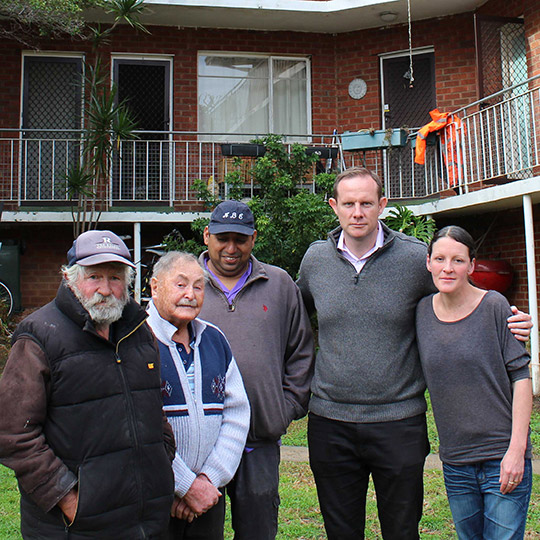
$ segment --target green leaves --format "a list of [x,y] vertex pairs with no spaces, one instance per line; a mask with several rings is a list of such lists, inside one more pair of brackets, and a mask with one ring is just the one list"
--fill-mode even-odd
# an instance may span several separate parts
[[[253,179],[256,195],[248,203],[256,219],[257,238],[254,249],[254,254],[263,261],[284,268],[295,279],[302,257],[311,243],[318,239],[325,238],[328,231],[336,225],[336,220],[333,212],[326,201],[335,179],[335,174],[324,174],[313,177],[313,165],[318,159],[317,155],[307,155],[304,146],[299,144],[291,145],[289,153],[280,136],[269,135],[253,142],[266,145],[266,155],[258,158],[248,175]],[[228,199],[243,200],[245,191],[246,163],[240,158],[236,158],[232,168],[225,178]],[[205,182],[198,180],[192,184],[200,199],[204,201],[206,209],[211,210],[222,201]],[[192,224],[193,235],[202,242],[202,232],[208,220],[198,220]],[[188,240],[181,244],[182,249],[199,252]],[[314,194],[311,189],[314,181],[316,189]]]
[[93,185],[94,175],[86,171],[80,163],[75,164],[77,165],[72,166],[66,175],[65,178],[66,191],[70,200],[76,200],[85,197],[91,197],[96,196]]
[[425,216],[417,216],[407,207],[397,205],[389,211],[389,215],[384,220],[385,224],[390,228],[416,238],[428,244],[431,240],[436,229],[436,224],[434,220]]
[[110,86],[108,70],[103,69],[102,48],[117,25],[123,21],[140,30],[145,30],[138,22],[138,17],[143,9],[143,0],[109,0],[98,4],[115,17],[113,25],[104,29],[99,25],[88,28],[95,54],[94,63],[85,65],[86,76],[84,81],[85,107],[84,115],[85,126],[81,142],[81,162],[71,169],[66,178],[66,186],[68,197],[77,205],[72,209],[75,237],[84,231],[96,226],[105,200],[110,176],[111,162],[121,163],[120,141],[139,138],[134,132],[137,123],[129,110],[129,104],[125,101],[119,103],[116,85]]
[[81,14],[83,7],[93,3],[88,1],[68,0],[0,0],[0,13],[2,16],[26,25],[39,25],[44,33],[63,31],[72,34],[76,34],[81,29],[84,24]]
[[144,0],[108,0],[105,5],[107,13],[115,15],[115,25],[119,22],[123,21],[142,32],[149,33],[149,31],[139,22],[138,17],[145,11]]
[[[93,43],[95,48],[106,43],[108,38],[117,25],[123,22],[142,32],[149,33],[139,19],[145,8],[144,0],[0,0],[0,17],[7,19],[7,24],[0,25],[0,36],[15,40],[27,46],[38,48],[37,38],[45,36],[54,38],[67,35],[90,39]],[[90,8],[101,8],[114,17],[114,23],[102,31],[99,25],[87,26],[82,11]]]

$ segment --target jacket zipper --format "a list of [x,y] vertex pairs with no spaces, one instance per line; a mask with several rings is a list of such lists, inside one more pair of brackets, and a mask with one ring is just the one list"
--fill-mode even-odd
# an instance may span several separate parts
[[[132,398],[122,364],[122,360],[119,354],[119,349],[120,343],[129,337],[139,329],[144,324],[146,319],[144,319],[132,330],[118,341],[116,345],[115,352],[116,362],[118,366],[125,395],[127,404],[127,414],[135,450],[139,458],[139,462],[142,462],[141,449],[137,427],[134,417],[134,407]],[[147,538],[144,529],[140,523],[144,514],[144,504],[142,495],[143,491],[143,484],[139,468],[136,467],[134,473],[139,495],[138,499],[139,527],[141,534],[141,538]]]
[[248,280],[236,295],[231,304],[227,299],[225,294],[221,288],[217,286],[210,280],[211,286],[216,289],[216,290],[222,297],[227,306],[228,312],[234,312],[236,308],[236,301],[240,295],[241,295],[248,284],[256,280]]

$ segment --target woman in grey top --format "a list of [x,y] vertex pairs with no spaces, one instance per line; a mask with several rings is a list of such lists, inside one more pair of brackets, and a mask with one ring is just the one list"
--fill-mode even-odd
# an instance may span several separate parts
[[495,291],[486,291],[473,286],[468,279],[474,268],[475,247],[472,237],[460,227],[451,226],[440,230],[434,237],[428,249],[427,267],[439,292],[420,300],[416,314],[417,337],[421,361],[430,395],[440,440],[440,455],[443,465],[445,483],[450,506],[459,539],[523,539],[532,484],[529,426],[532,403],[531,383],[528,365],[531,360],[523,345],[516,340],[508,329],[506,320],[511,314],[510,306],[504,297]]

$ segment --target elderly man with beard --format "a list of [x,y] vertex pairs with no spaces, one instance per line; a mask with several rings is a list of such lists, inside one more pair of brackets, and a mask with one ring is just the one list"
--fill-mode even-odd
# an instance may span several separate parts
[[172,506],[168,540],[186,540],[190,539],[223,540],[225,507],[222,489],[232,478],[239,464],[248,432],[250,417],[249,404],[240,373],[226,338],[217,327],[197,317],[202,308],[205,290],[205,275],[195,256],[181,252],[168,252],[155,265],[151,282],[152,300],[149,306],[149,323],[158,340],[160,352],[164,408],[178,442],[173,467],[175,478],[175,499]]
[[121,239],[111,231],[90,231],[78,236],[68,254],[68,264],[62,269],[63,281],[54,300],[22,321],[13,335],[13,345],[0,385],[0,462],[16,471],[21,497],[21,532],[24,539],[143,539],[160,538],[167,526],[173,491],[171,460],[174,454],[174,438],[162,410],[159,354],[154,338],[145,322],[146,314],[127,294],[134,273],[129,251]]

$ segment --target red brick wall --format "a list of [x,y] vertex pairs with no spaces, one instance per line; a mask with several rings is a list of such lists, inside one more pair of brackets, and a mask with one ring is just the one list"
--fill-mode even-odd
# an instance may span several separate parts
[[[21,257],[21,282],[22,304],[24,308],[40,306],[53,299],[60,282],[59,268],[66,262],[66,254],[73,240],[72,236],[71,225],[43,225],[29,224],[17,226],[4,224],[1,233],[2,238],[12,238],[21,240],[27,249]],[[494,222],[490,231],[478,254],[478,258],[504,258],[510,262],[514,271],[513,283],[506,295],[510,302],[523,310],[528,311],[527,295],[527,277],[524,232],[523,215],[522,207],[494,214],[481,214],[474,216],[447,219],[441,218],[437,219],[437,227],[453,224],[461,225],[469,231],[475,239],[480,238]],[[163,237],[174,228],[174,224],[142,224],[142,246],[158,244]],[[102,229],[110,228],[118,234],[133,235],[132,224],[102,224]],[[540,230],[540,205],[536,205],[533,210],[534,214],[534,227],[536,231]],[[536,235],[536,259],[537,271],[540,271],[540,236]],[[125,240],[130,249],[134,243],[130,240]],[[185,233],[188,225],[182,225],[182,229]]]
[[[525,31],[527,39],[529,66],[529,76],[540,75],[540,11],[538,8],[538,3],[534,0],[527,0],[524,2],[525,6],[524,14],[525,22]],[[540,83],[536,80],[536,86]]]
[[43,305],[55,297],[56,291],[61,280],[60,267],[66,263],[66,254],[73,241],[71,225],[32,226],[25,226],[21,231],[21,239],[26,247],[25,252],[21,257],[21,301],[23,307],[34,307]]
[[[106,52],[173,55],[174,109],[173,130],[192,131],[197,130],[197,51],[234,51],[309,56],[311,60],[312,88],[312,121],[314,133],[330,133],[336,128],[339,132],[381,126],[380,81],[379,54],[408,49],[408,30],[406,24],[335,35],[286,32],[266,32],[165,27],[150,27],[151,35],[138,34],[124,25],[117,30]],[[473,16],[471,12],[446,18],[415,22],[412,27],[413,47],[433,46],[435,53],[435,71],[437,106],[442,111],[453,110],[477,99]],[[28,245],[27,255],[21,258],[24,306],[39,305],[53,297],[59,280],[58,268],[65,258],[65,252],[71,241],[70,226],[43,226],[35,224],[18,226],[17,233],[26,238]],[[2,63],[0,74],[0,127],[19,127],[22,46],[0,39],[0,56]],[[484,14],[512,16],[525,15],[531,74],[540,73],[540,12],[537,8],[537,0],[491,0],[479,10]],[[81,41],[59,41],[41,44],[43,50],[89,52],[89,46]],[[348,83],[356,77],[365,78],[369,90],[362,100],[353,100],[348,95]],[[522,284],[527,282],[522,274],[523,254],[511,252],[518,272],[516,280],[515,301],[521,303]],[[508,229],[513,232],[514,240],[522,231],[510,221],[502,228],[483,249],[495,249],[499,238],[504,239]],[[200,209],[195,202],[181,210]],[[514,222],[522,224],[522,216],[517,216]],[[127,233],[131,234],[131,226],[127,225]]]
[[181,131],[197,131],[197,55],[199,51],[251,52],[290,55],[311,55],[312,84],[313,133],[331,133],[336,124],[334,38],[330,35],[317,35],[305,33],[239,31],[235,30],[151,27],[151,35],[142,37],[134,33],[127,27],[123,27],[116,33],[108,51],[120,52],[174,55],[173,65],[174,103],[174,129]]
[[[4,239],[8,238],[17,240],[25,247],[20,259],[21,275],[21,301],[23,308],[39,307],[53,299],[61,280],[60,267],[66,263],[67,252],[72,244],[73,240],[71,224],[23,224],[19,225],[3,224],[0,230],[0,238]],[[179,229],[184,234],[188,232],[189,228],[188,224],[141,224],[142,247],[159,244],[165,235],[171,232],[175,228]],[[130,223],[120,224],[113,224],[104,223],[99,227],[104,230],[109,229],[120,235],[126,235],[133,236],[133,227]],[[126,243],[131,250],[133,247],[133,239],[126,239]]]
[[[337,36],[336,63],[338,67],[337,77],[338,83],[337,94],[340,131],[381,127],[380,77],[379,54],[408,49],[408,29],[406,25],[396,25],[380,29],[373,29]],[[413,48],[433,46],[435,51],[435,73],[437,106],[441,111],[454,110],[475,100],[477,95],[475,63],[473,16],[469,13],[437,20],[421,21],[412,24],[412,38]],[[347,90],[348,82],[361,75],[367,83],[368,91],[362,100],[353,100],[348,95]]]
[[54,225],[42,224],[11,224],[3,223],[0,230],[0,239],[17,240],[21,247],[20,266],[20,278],[21,302],[23,309],[28,308],[38,307],[50,301],[55,295],[61,279],[60,268],[66,262],[66,254],[73,241],[71,224],[58,224]]
[[21,81],[21,55],[19,47],[15,47],[9,41],[0,39],[0,57],[2,61],[2,68],[0,71],[0,127],[15,128],[19,128],[19,119],[21,92],[20,93]]
[[477,9],[478,14],[505,17],[521,17],[524,13],[524,4],[530,0],[490,0]]
[[478,9],[478,13],[485,15],[507,17],[523,17],[527,44],[527,52],[529,67],[529,76],[531,77],[540,73],[540,13],[537,0],[490,0]]
[[[117,30],[109,46],[104,49],[106,54],[114,52],[173,55],[174,108],[174,130],[195,131],[197,127],[197,51],[226,51],[257,52],[290,55],[308,55],[311,59],[312,89],[312,121],[314,133],[331,133],[335,127],[340,131],[370,127],[379,128],[381,124],[379,54],[408,49],[408,32],[406,24],[337,35],[283,32],[238,31],[234,30],[151,27],[151,35],[141,35],[124,26]],[[476,99],[473,22],[471,13],[439,20],[423,21],[413,24],[413,47],[434,46],[437,93],[437,105],[442,110],[454,109]],[[3,67],[0,77],[0,127],[18,127],[20,105],[21,47],[5,40],[0,43]],[[361,75],[368,83],[368,92],[362,100],[353,100],[348,95],[348,82]],[[88,52],[88,45],[80,41],[59,41],[42,44],[43,50],[73,50]]]
[[[195,131],[197,127],[197,54],[200,50],[254,52],[310,56],[312,72],[312,120],[314,133],[331,133],[335,127],[340,131],[373,127],[378,129],[381,124],[379,54],[408,49],[408,30],[406,24],[384,27],[337,35],[285,32],[271,32],[165,27],[150,27],[151,35],[140,35],[124,25],[118,29],[105,52],[116,52],[173,55],[174,111],[174,130]],[[435,51],[435,72],[437,105],[440,110],[453,110],[473,101],[477,98],[473,13],[412,23],[413,47],[433,46]],[[3,39],[0,46],[3,68],[0,74],[0,126],[17,127],[19,118],[21,47]],[[531,73],[540,72],[540,13],[534,0],[491,0],[478,11],[485,14],[511,16],[526,15],[526,29],[530,53]],[[359,75],[368,83],[368,92],[362,100],[353,100],[348,95],[348,83]],[[74,50],[88,52],[88,45],[80,41],[60,41],[42,44],[43,50]]]

